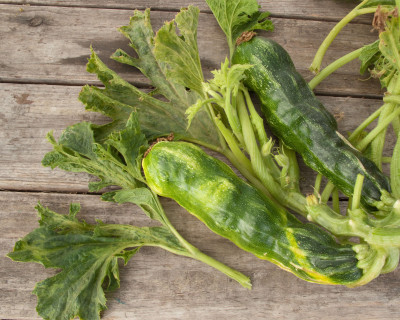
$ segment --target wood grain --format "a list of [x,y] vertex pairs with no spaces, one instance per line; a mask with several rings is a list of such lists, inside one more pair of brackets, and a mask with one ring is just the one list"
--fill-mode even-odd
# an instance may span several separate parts
[[[37,217],[33,209],[38,200],[55,211],[66,213],[70,202],[81,202],[82,210],[79,216],[90,222],[99,219],[109,223],[135,224],[141,226],[154,224],[132,205],[118,205],[101,202],[98,196],[87,194],[88,175],[44,168],[40,164],[43,155],[52,148],[43,138],[48,131],[53,130],[57,137],[66,126],[83,120],[99,123],[107,121],[104,117],[86,112],[77,98],[81,85],[87,83],[98,84],[97,78],[84,71],[91,43],[105,62],[131,82],[143,88],[149,85],[136,70],[116,63],[108,58],[115,49],[120,48],[131,52],[126,39],[115,29],[128,22],[134,8],[153,7],[152,24],[156,30],[167,20],[172,19],[180,7],[194,4],[200,6],[199,43],[201,58],[206,74],[218,66],[227,53],[224,36],[206,6],[204,0],[133,0],[8,0],[0,1],[0,191],[0,209],[0,319],[17,320],[40,319],[35,311],[36,299],[31,293],[36,282],[55,274],[57,270],[45,270],[41,265],[14,263],[4,255],[12,249],[15,242],[37,226]],[[366,286],[353,289],[343,287],[309,284],[267,262],[259,260],[209,231],[205,226],[170,200],[162,199],[162,203],[173,223],[185,238],[208,254],[252,277],[253,290],[248,291],[217,271],[197,261],[177,256],[156,248],[143,248],[121,272],[121,289],[108,295],[108,309],[103,315],[103,319],[111,320],[204,319],[250,319],[317,320],[355,319],[382,320],[400,318],[400,270],[381,276]],[[337,21],[351,9],[357,1],[333,0],[284,0],[280,1],[260,0],[262,10],[271,10],[276,30],[267,35],[282,44],[292,56],[299,70],[308,81],[312,76],[308,69],[313,56],[322,40]],[[381,104],[381,91],[376,81],[359,81],[358,63],[354,62],[337,72],[317,88],[320,98],[330,111],[338,116],[340,131],[345,134],[352,129]],[[376,34],[370,32],[368,16],[345,28],[328,53],[326,63],[378,38]],[[312,190],[313,179],[311,171],[302,166],[302,185],[304,193]],[[386,151],[389,156],[394,143],[393,136],[389,136]]]
[[[73,86],[68,86],[25,84],[3,84],[0,93],[0,101],[5,102],[0,105],[0,122],[2,126],[0,133],[0,147],[2,154],[0,161],[0,189],[11,190],[24,190],[68,192],[87,192],[87,182],[92,179],[87,174],[65,172],[58,169],[52,170],[41,166],[41,160],[46,152],[51,151],[51,146],[45,139],[46,133],[53,130],[56,137],[68,126],[80,121],[87,121],[97,123],[104,123],[108,119],[98,114],[85,111],[83,105],[76,99],[81,88]],[[346,98],[322,96],[320,98],[329,110],[339,118],[339,130],[345,135],[352,130],[366,117],[380,106],[381,100],[375,99]],[[303,180],[302,184],[304,192],[310,192],[313,184],[313,173],[302,165]],[[393,136],[389,136],[387,153],[389,156],[394,144]]]
[[[258,1],[262,11],[270,11],[273,16],[277,15],[305,19],[335,20],[339,20],[359,3],[355,0],[345,1],[341,0],[325,1],[321,6],[321,0],[310,0],[306,1],[288,0],[277,1],[269,0]],[[176,11],[183,7],[190,5],[198,6],[204,12],[211,12],[207,5],[205,0],[170,0],[172,1],[156,0],[149,1],[143,0],[119,0],[115,1],[99,0],[90,0],[86,1],[82,0],[11,0],[7,1],[0,1],[2,3],[20,5],[21,10],[25,10],[27,5],[53,6],[74,7],[106,8],[121,9],[140,9],[151,8],[154,10],[169,10]]]
[[[399,271],[381,276],[366,286],[353,289],[336,286],[324,286],[308,283],[299,279],[268,262],[262,261],[239,249],[229,242],[215,235],[197,220],[168,200],[163,199],[162,203],[173,223],[185,238],[208,254],[252,277],[254,287],[250,292],[214,269],[188,258],[179,257],[157,248],[143,248],[129,263],[126,267],[121,268],[121,289],[107,295],[109,308],[104,314],[104,320],[135,319],[151,320],[162,319],[236,319],[240,320],[245,319],[322,319],[326,320],[347,319],[365,319],[374,320],[397,319],[400,315],[398,305],[400,301],[399,289],[400,279]],[[109,223],[127,223],[141,225],[148,225],[148,219],[136,208],[129,205],[116,205],[99,201],[98,196],[59,194],[0,192],[0,201],[2,208],[0,219],[1,244],[0,273],[0,318],[19,320],[26,319],[39,319],[35,311],[36,298],[30,294],[35,283],[55,274],[56,270],[45,270],[41,265],[16,263],[3,256],[12,249],[14,242],[37,226],[35,214],[33,208],[38,200],[55,211],[67,214],[69,202],[81,202],[83,211],[78,216],[90,222],[97,218]]]
[[[21,11],[14,5],[0,5],[0,32],[3,41],[8,46],[0,46],[0,82],[78,84],[97,83],[97,79],[84,70],[89,54],[89,46],[93,45],[95,50],[106,63],[129,81],[142,86],[149,83],[136,69],[119,64],[107,58],[119,47],[131,52],[127,40],[115,29],[128,23],[131,10],[30,6]],[[266,34],[284,46],[292,56],[297,67],[306,79],[310,80],[313,76],[308,70],[313,56],[324,37],[335,24],[330,22],[274,18],[275,32]],[[209,14],[200,14],[198,37],[201,58],[205,73],[209,77],[209,71],[218,68],[227,53],[226,40],[214,18]],[[355,62],[345,66],[318,87],[317,91],[326,94],[368,96],[382,94],[378,85],[369,81],[358,81],[361,77],[358,73],[359,63]],[[325,64],[376,39],[378,35],[370,32],[371,27],[361,24],[352,24],[338,37],[327,54]],[[171,20],[176,13],[155,11],[152,15],[152,23],[155,31],[167,20]]]

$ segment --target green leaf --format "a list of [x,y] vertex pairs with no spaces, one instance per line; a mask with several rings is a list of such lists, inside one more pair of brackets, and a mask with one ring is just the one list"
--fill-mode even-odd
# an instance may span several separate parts
[[112,201],[116,202],[121,204],[129,202],[137,205],[152,219],[159,221],[164,225],[168,225],[169,221],[167,220],[164,212],[158,200],[157,195],[147,188],[137,188],[135,189],[124,189],[111,192],[107,193],[102,196],[103,200],[110,200],[112,197]]
[[[382,88],[388,88],[393,79],[397,79],[400,69],[400,56],[399,52],[400,48],[400,43],[399,39],[400,35],[399,24],[399,19],[393,16],[389,16],[390,18],[385,21],[386,26],[384,31],[380,32],[379,39],[379,54],[372,58],[374,66],[370,71],[371,75],[380,79]],[[393,86],[390,90],[393,90]]]
[[236,64],[230,67],[228,58],[221,64],[221,69],[212,71],[214,77],[206,83],[203,83],[203,89],[206,94],[212,97],[212,99],[208,99],[199,100],[187,110],[189,125],[194,117],[204,104],[211,102],[223,109],[228,120],[230,126],[236,135],[241,135],[241,128],[239,119],[237,113],[235,101],[237,98],[239,88],[242,84],[241,80],[245,77],[244,72],[248,69],[252,67],[252,65],[244,64]]
[[168,80],[166,75],[167,71],[167,66],[161,61],[157,60],[154,52],[155,48],[155,40],[153,31],[150,20],[150,10],[148,9],[143,12],[135,10],[128,26],[124,26],[119,29],[130,41],[130,45],[135,51],[138,57],[135,59],[119,48],[111,57],[117,61],[131,65],[137,68],[150,80],[152,85],[157,88],[160,93],[174,105],[187,105],[188,101],[195,101],[197,98],[196,93],[189,92],[184,88],[186,87]]
[[[156,59],[167,64],[166,74],[167,78],[173,82],[197,92],[202,96],[203,94],[202,88],[203,76],[199,55],[197,43],[197,28],[199,11],[198,7],[190,6],[186,9],[182,9],[171,22],[167,22],[157,33],[155,40],[155,46],[154,51]],[[181,34],[178,37],[175,22]]]
[[141,163],[142,155],[148,146],[145,136],[141,133],[136,113],[133,111],[126,124],[125,129],[118,132],[114,132],[102,143],[97,142],[95,138],[93,129],[91,124],[86,122],[79,123],[69,127],[62,133],[58,142],[54,138],[50,132],[48,136],[49,141],[53,144],[54,150],[46,154],[42,162],[43,166],[48,166],[52,168],[58,167],[66,171],[81,172],[85,172],[98,177],[101,181],[89,183],[89,191],[98,191],[105,187],[113,185],[119,186],[123,188],[134,188],[142,186]]
[[138,119],[135,113],[132,113],[127,122],[124,130],[113,132],[105,142],[108,146],[112,146],[116,150],[124,157],[125,163],[127,167],[127,171],[135,178],[141,177],[141,162],[143,154],[147,150],[148,146],[147,140],[145,136],[141,131]]
[[230,56],[232,56],[236,41],[243,32],[255,30],[267,30],[265,31],[273,30],[273,25],[271,21],[267,19],[269,13],[259,11],[259,6],[256,0],[240,0],[236,1],[224,0],[205,0],[212,11],[221,28],[226,35],[230,51]]
[[[201,112],[191,127],[187,130],[185,111],[200,97],[196,91],[186,89],[187,85],[183,80],[172,75],[180,73],[183,67],[179,65],[169,65],[155,57],[155,45],[156,41],[150,20],[150,9],[143,12],[135,11],[128,25],[119,29],[130,41],[130,46],[135,50],[137,57],[132,57],[121,49],[117,50],[112,57],[117,61],[136,67],[148,78],[158,94],[166,99],[157,99],[153,93],[146,94],[123,80],[114,72],[107,68],[93,52],[88,65],[88,71],[97,74],[99,78],[104,84],[106,88],[102,90],[93,88],[89,91],[87,87],[81,95],[81,99],[87,106],[88,110],[99,111],[111,117],[115,121],[109,126],[117,126],[123,119],[123,115],[119,117],[117,111],[111,116],[107,111],[111,109],[116,111],[121,103],[125,107],[134,107],[138,109],[140,125],[143,131],[149,139],[163,135],[167,135],[172,132],[177,136],[193,138],[219,146],[218,134],[207,112]],[[197,53],[193,47],[187,48],[189,44],[193,45],[196,35],[191,26],[198,21],[181,21],[195,15],[193,8],[178,14],[176,21],[185,33],[185,39],[173,38],[192,52],[187,55],[193,58]],[[197,72],[199,72],[199,61],[195,61],[184,73],[188,74],[192,72],[192,66],[196,65]],[[161,34],[165,34],[167,27],[163,26],[164,32],[160,30]],[[159,55],[163,55],[163,50],[157,50]],[[166,35],[172,37],[172,33]]]
[[130,114],[133,110],[137,110],[142,130],[149,139],[174,132],[191,136],[186,131],[186,121],[184,117],[184,112],[187,106],[182,107],[182,104],[175,104],[157,99],[149,95],[130,84],[124,80],[117,74],[105,65],[93,51],[87,67],[89,72],[96,73],[99,78],[105,84],[105,89],[88,86],[84,86],[78,98],[86,105],[86,109],[92,111],[99,112],[113,119],[112,123],[101,126],[97,130],[97,136],[100,138],[107,136],[114,130],[118,130],[124,126]]
[[379,40],[376,41],[368,45],[364,46],[359,57],[359,58],[361,62],[360,70],[360,74],[364,74],[368,69],[371,66],[377,61],[380,56],[379,44]]
[[42,263],[46,268],[61,268],[60,272],[54,276],[38,283],[33,292],[38,297],[37,312],[45,319],[52,319],[68,320],[77,317],[88,320],[100,320],[100,312],[106,308],[106,300],[103,287],[110,291],[119,287],[119,274],[118,259],[123,258],[125,265],[142,245],[159,246],[175,253],[187,255],[186,249],[182,247],[168,229],[163,227],[141,228],[124,225],[110,225],[102,224],[92,225],[78,221],[75,217],[77,205],[73,205],[72,213],[65,215],[58,214],[46,208],[39,204],[36,208],[41,218],[39,227],[17,242],[12,252],[7,255],[14,261]]
[[379,48],[382,54],[394,69],[400,70],[400,42],[399,38],[400,34],[400,31],[398,27],[398,23],[399,19],[397,18],[393,18],[388,22],[388,26],[384,31],[380,33],[379,37],[380,39]]
[[199,99],[196,103],[189,107],[186,111],[187,118],[188,122],[188,128],[190,128],[192,122],[196,115],[202,108],[205,104],[203,100]]

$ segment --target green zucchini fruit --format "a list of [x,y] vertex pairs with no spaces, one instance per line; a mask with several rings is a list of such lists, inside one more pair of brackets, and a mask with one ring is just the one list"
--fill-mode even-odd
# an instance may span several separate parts
[[232,61],[236,64],[250,64],[254,66],[246,71],[244,83],[248,88],[257,94],[261,102],[261,109],[272,132],[286,145],[300,154],[306,164],[314,170],[324,175],[347,196],[353,196],[354,187],[358,174],[364,175],[364,181],[361,199],[362,204],[371,209],[377,205],[385,191],[390,192],[390,186],[388,178],[378,169],[376,165],[357,150],[337,130],[337,122],[316,97],[306,82],[297,71],[289,55],[280,45],[273,41],[265,38],[256,36],[249,41],[241,43],[236,49]]
[[161,196],[171,198],[203,222],[214,232],[230,240],[238,246],[260,258],[271,262],[303,279],[314,283],[351,285],[357,282],[363,275],[363,271],[357,267],[358,260],[351,245],[341,245],[329,234],[313,223],[302,223],[298,219],[237,176],[228,165],[208,155],[199,147],[183,142],[160,142],[155,145],[142,161],[143,170],[149,187]]

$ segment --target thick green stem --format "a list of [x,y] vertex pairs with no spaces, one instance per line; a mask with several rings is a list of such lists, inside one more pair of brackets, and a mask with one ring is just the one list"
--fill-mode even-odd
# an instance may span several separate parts
[[320,191],[322,179],[323,178],[322,174],[318,173],[315,181],[314,190],[314,195],[318,198],[320,198]]
[[400,117],[395,118],[392,122],[392,125],[395,133],[397,137],[399,135],[400,131]]
[[266,167],[259,149],[250,119],[247,110],[243,95],[240,91],[238,95],[238,112],[242,127],[244,139],[246,143],[246,149],[250,156],[253,169],[259,179],[268,190],[274,198],[276,200],[284,206],[288,207],[303,215],[306,214],[305,206],[306,204],[305,198],[301,194],[293,192],[287,193],[281,187],[275,180]]
[[356,148],[361,151],[363,151],[379,133],[383,130],[387,128],[387,127],[393,120],[394,119],[400,115],[400,108],[397,108],[397,109],[385,118],[365,137],[356,145]]
[[377,118],[378,118],[383,109],[384,109],[385,105],[383,105],[372,114],[357,127],[352,133],[349,137],[348,139],[351,143],[355,143],[354,142],[365,129]]
[[216,118],[215,117],[214,121],[220,131],[224,137],[224,138],[230,149],[238,160],[246,169],[248,171],[252,174],[254,174],[253,167],[252,169],[252,164],[248,158],[243,154],[235,139],[230,130],[226,128],[220,119]]
[[[247,89],[243,86],[241,86],[241,91],[243,92],[248,109],[250,113],[250,119],[259,142],[262,149],[272,142],[269,140],[265,130],[263,119],[260,117],[255,108],[249,93]],[[262,151],[262,155],[265,162],[272,175],[276,179],[278,179],[280,175],[280,171],[278,167],[274,161],[271,153],[265,154],[264,155]]]
[[318,50],[310,67],[310,70],[319,73],[323,58],[327,50],[340,31],[352,20],[358,16],[365,14],[372,13],[376,12],[376,7],[370,8],[358,9],[365,1],[359,5],[348,14],[338,23],[335,26],[324,40],[320,46]]
[[231,268],[220,262],[203,253],[199,250],[196,248],[192,246],[193,247],[191,251],[191,257],[208,265],[220,271],[225,274],[229,277],[236,281],[244,287],[250,289],[251,289],[252,285],[251,284],[250,278],[246,276],[240,272]]
[[257,177],[256,177],[243,166],[237,159],[231,151],[227,150],[225,150],[222,154],[231,162],[233,166],[239,170],[240,172],[250,183],[264,194],[270,197],[272,197],[269,192]]
[[347,54],[331,63],[320,72],[309,82],[309,86],[312,90],[321,82],[327,77],[341,67],[359,57],[363,48],[359,48],[359,49]]
[[287,180],[288,178],[287,184],[287,188],[285,188],[294,192],[300,193],[300,172],[297,160],[296,153],[294,150],[290,149],[283,144],[282,143],[281,148],[281,149],[284,155],[288,158],[289,162],[288,169],[286,176]]
[[[378,168],[382,171],[382,163],[383,151],[385,143],[387,130],[387,126],[374,138],[370,145],[370,149],[369,158],[376,164]],[[386,107],[382,112],[379,118],[378,123],[378,127],[384,120],[384,119],[392,113],[394,109],[394,105],[390,103]]]
[[247,88],[243,87],[242,85],[241,91],[243,92],[248,109],[250,113],[250,118],[258,138],[261,146],[262,146],[268,142],[268,138],[264,127],[264,123],[262,118],[260,117],[255,108]]
[[390,181],[392,190],[392,194],[398,199],[400,199],[400,133],[397,137],[397,139],[396,144],[393,153],[392,160],[390,168]]
[[[212,103],[208,103],[207,106],[207,111],[211,119],[216,127],[217,127],[217,125],[215,121],[217,118],[215,114],[214,110],[211,104]],[[223,150],[225,150],[227,148],[225,140],[222,134],[219,130],[217,130],[218,134],[219,141],[221,145],[222,149]]]
[[178,240],[181,244],[187,251],[187,252],[172,250],[175,248],[164,247],[165,249],[174,253],[190,257],[202,262],[220,271],[239,283],[244,287],[251,289],[251,283],[249,278],[243,274],[238,271],[233,269],[203,253],[199,249],[195,247],[183,238],[171,223],[166,215],[157,195],[152,191],[155,200],[157,204],[159,211],[163,213],[163,224],[168,227],[171,232]]
[[321,202],[323,203],[327,203],[331,194],[335,187],[333,183],[329,181],[325,187],[324,190],[321,195]]
[[236,136],[240,144],[244,144],[240,122],[238,117],[236,108],[231,104],[232,93],[231,88],[230,90],[228,86],[228,89],[225,94],[225,102],[223,106],[226,115],[229,123],[235,136]]
[[364,176],[358,174],[354,188],[353,198],[352,205],[352,210],[355,210],[359,208],[360,207],[360,203],[362,191],[362,188],[364,180]]
[[333,188],[335,189],[332,192],[332,206],[333,210],[339,214],[340,214],[340,207],[339,192],[337,188]]

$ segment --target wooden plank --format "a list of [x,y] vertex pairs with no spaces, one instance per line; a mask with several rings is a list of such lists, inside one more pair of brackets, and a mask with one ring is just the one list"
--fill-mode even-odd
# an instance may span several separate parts
[[[400,317],[398,288],[400,280],[399,270],[382,276],[365,286],[352,289],[336,286],[324,286],[308,283],[299,279],[268,262],[259,260],[250,254],[238,249],[234,245],[209,231],[204,225],[177,206],[172,201],[163,199],[162,203],[176,228],[187,239],[206,253],[251,276],[253,283],[253,290],[249,291],[208,266],[188,258],[179,257],[157,248],[143,248],[126,267],[121,267],[121,289],[107,295],[109,308],[103,315],[104,320],[137,319],[261,319],[322,319],[328,320],[345,319],[396,319]],[[12,249],[15,241],[22,237],[37,226],[36,218],[33,208],[38,200],[55,211],[67,213],[68,202],[78,202],[82,203],[82,211],[78,216],[92,223],[96,217],[108,223],[148,225],[148,220],[138,209],[129,205],[118,205],[101,202],[96,196],[59,194],[0,192],[1,213],[0,218],[0,231],[2,235],[0,250],[0,301],[0,318],[17,320],[21,319],[39,319],[35,311],[36,298],[30,294],[35,283],[55,274],[55,270],[45,270],[41,265],[16,263],[3,256]]]
[[[321,7],[321,0],[302,1],[290,0],[272,1],[274,0],[259,0],[258,2],[262,11],[270,11],[275,17],[276,15],[306,19],[339,20],[359,3],[356,1],[325,1]],[[11,0],[7,1],[0,1],[1,3],[21,5],[23,11],[27,5],[56,6],[79,7],[108,8],[119,9],[144,9],[150,7],[154,10],[173,10],[190,5],[198,6],[204,12],[211,12],[207,5],[205,0],[174,0],[168,1],[158,0],[154,0],[150,2],[145,0],[119,0],[115,1],[99,0],[90,0],[86,1],[80,0]]]
[[[0,149],[2,153],[0,160],[0,189],[69,192],[87,192],[87,184],[90,179],[87,175],[78,173],[68,173],[58,169],[52,170],[41,166],[41,160],[46,152],[51,151],[51,146],[45,139],[46,133],[53,129],[57,137],[67,126],[80,121],[88,121],[98,123],[103,123],[107,120],[98,114],[85,112],[83,106],[77,99],[80,88],[72,86],[7,84],[3,84],[0,93],[0,118],[1,127],[0,134]],[[329,110],[339,118],[339,130],[344,134],[354,129],[368,115],[378,108],[381,102],[375,99],[346,98],[322,96],[320,98]],[[303,186],[305,192],[310,192],[314,180],[311,171],[303,167],[302,172],[304,176]],[[394,144],[394,137],[388,136],[388,156]]]
[[[129,22],[130,10],[28,6],[21,13],[17,5],[0,5],[0,32],[3,42],[9,45],[0,47],[0,82],[76,84],[97,83],[97,79],[84,70],[91,44],[107,64],[135,84],[143,85],[149,82],[133,68],[121,65],[107,58],[119,47],[131,52],[124,37],[117,32],[116,28]],[[288,50],[300,72],[309,80],[313,77],[308,70],[313,54],[334,24],[328,22],[273,18],[277,30],[267,35],[279,42]],[[209,71],[219,67],[227,53],[224,36],[211,14],[200,14],[199,29],[199,43],[201,58],[206,75],[210,76]],[[358,81],[361,77],[358,73],[358,63],[354,62],[344,67],[317,88],[318,92],[339,95],[381,95],[381,89],[373,81]],[[326,63],[375,40],[378,35],[371,33],[369,25],[353,24],[344,30],[327,54]],[[175,13],[171,12],[154,12],[152,16],[152,24],[157,30],[164,21],[172,19]]]

